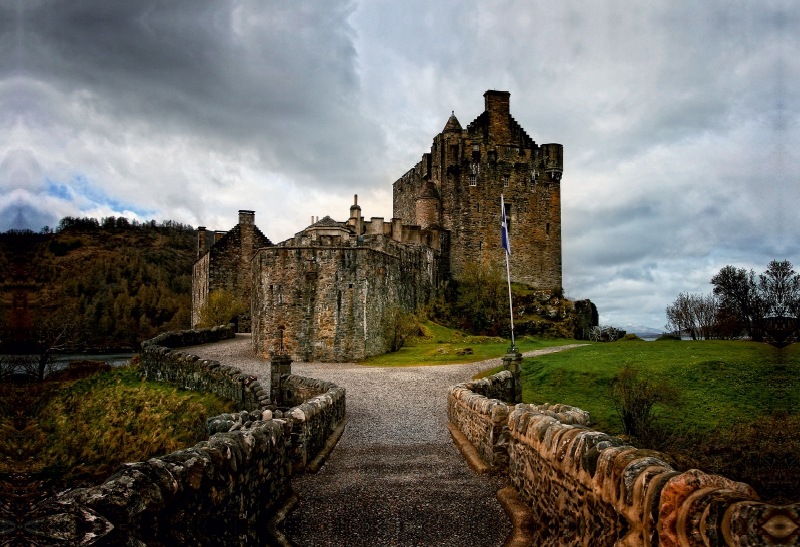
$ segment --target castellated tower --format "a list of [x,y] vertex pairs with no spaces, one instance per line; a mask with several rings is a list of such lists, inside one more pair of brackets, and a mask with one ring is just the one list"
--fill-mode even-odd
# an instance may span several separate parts
[[453,276],[457,278],[467,263],[501,264],[504,258],[500,242],[500,194],[504,195],[511,242],[510,270],[512,281],[524,283],[542,289],[561,289],[562,283],[560,185],[563,168],[563,146],[559,144],[536,144],[510,114],[510,92],[490,90],[484,94],[485,110],[464,130],[453,113],[442,131],[434,137],[430,152],[423,155],[421,161],[393,184],[394,217],[401,219],[404,224],[439,227],[450,232],[449,267]]

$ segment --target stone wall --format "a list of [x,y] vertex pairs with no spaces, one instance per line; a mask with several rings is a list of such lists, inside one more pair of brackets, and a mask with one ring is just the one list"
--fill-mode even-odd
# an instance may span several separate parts
[[263,544],[267,532],[265,524],[291,492],[291,463],[285,447],[289,439],[290,422],[278,419],[254,422],[247,430],[216,434],[190,448],[144,462],[124,464],[101,485],[64,492],[38,506],[35,514],[26,516],[34,526],[26,526],[41,542],[42,536],[58,540],[72,540],[73,544],[89,544],[101,539],[102,545],[228,545]]
[[290,375],[282,381],[282,388],[286,398],[284,404],[293,406],[283,414],[292,420],[291,441],[291,456],[295,470],[302,470],[323,447],[329,437],[345,418],[345,390],[335,384],[301,376]]
[[214,393],[235,401],[241,411],[235,414],[225,414],[209,418],[207,428],[209,434],[242,430],[261,420],[270,419],[275,416],[288,422],[289,440],[286,448],[294,469],[300,472],[325,444],[328,438],[343,421],[346,411],[344,389],[330,382],[289,374],[279,375],[279,393],[272,392],[255,377],[241,373],[239,369],[172,349],[177,347],[208,343],[230,338],[235,335],[231,326],[165,333],[143,343],[141,365],[146,379],[157,381],[163,381],[184,389]]
[[380,234],[359,236],[350,246],[277,246],[258,250],[253,260],[253,346],[256,353],[265,359],[271,352],[284,351],[297,361],[352,361],[387,352],[393,311],[413,312],[430,300],[440,282],[439,253],[427,246],[402,244]]
[[173,349],[180,347],[208,343],[231,338],[235,335],[233,325],[203,329],[164,333],[142,343],[141,366],[145,378],[152,381],[163,381],[184,389],[214,393],[232,400],[242,409],[253,410],[268,408],[269,402],[269,393],[254,376],[243,374],[237,368],[214,361],[201,359],[196,356]]
[[533,511],[539,524],[549,537],[557,537],[560,545],[595,547],[659,545],[663,547],[800,545],[800,504],[778,506],[762,503],[750,486],[696,470],[679,473],[666,463],[666,458],[656,451],[636,449],[618,438],[590,429],[588,412],[564,405],[540,406],[517,404],[514,408],[467,389],[469,385],[493,394],[493,385],[505,382],[505,370],[486,383],[470,383],[451,387],[448,394],[448,411],[450,419],[474,445],[483,458],[508,476],[521,498]]
[[[21,539],[54,540],[57,545],[86,545],[93,544],[118,546],[165,545],[270,545],[270,522],[292,493],[290,479],[292,472],[301,472],[326,443],[345,417],[345,391],[334,384],[289,374],[278,377],[284,401],[273,401],[255,377],[242,375],[238,369],[174,350],[182,346],[213,342],[234,337],[233,326],[166,333],[143,343],[141,364],[149,380],[164,381],[185,388],[215,393],[233,399],[243,411],[211,417],[207,422],[208,440],[159,458],[125,464],[99,486],[66,491],[35,505],[33,514],[19,515]],[[284,358],[282,364],[288,368],[288,360]]]

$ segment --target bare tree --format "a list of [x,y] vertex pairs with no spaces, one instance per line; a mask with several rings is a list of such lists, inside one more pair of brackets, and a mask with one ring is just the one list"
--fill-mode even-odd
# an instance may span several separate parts
[[83,332],[81,321],[81,317],[73,307],[60,307],[47,314],[43,314],[32,322],[31,330],[27,333],[28,345],[33,351],[26,363],[24,360],[21,365],[25,373],[41,382],[52,369],[57,354],[75,348],[81,340]]
[[711,281],[714,286],[714,293],[720,297],[722,306],[733,312],[753,340],[763,341],[765,332],[775,345],[783,345],[800,331],[800,276],[793,269],[792,265],[788,260],[780,261],[773,260],[769,264],[766,271],[757,278],[752,270],[737,269],[732,266],[725,266]]
[[693,340],[697,339],[699,331],[699,327],[696,320],[696,316],[693,310],[695,303],[696,295],[682,292],[678,296],[675,301],[666,308],[667,324],[667,329],[679,335],[683,332],[687,332]]

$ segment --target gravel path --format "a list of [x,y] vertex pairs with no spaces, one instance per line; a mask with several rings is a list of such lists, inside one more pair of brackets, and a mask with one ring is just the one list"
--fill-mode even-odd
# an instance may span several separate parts
[[[329,381],[345,388],[349,422],[336,448],[318,473],[293,476],[293,486],[300,496],[300,503],[284,523],[285,534],[299,546],[501,546],[512,527],[496,498],[496,491],[506,485],[502,478],[478,475],[470,470],[451,440],[446,425],[446,387],[471,379],[474,374],[501,364],[500,358],[470,364],[409,367],[371,367],[348,363],[292,363],[293,373]],[[236,339],[184,349],[199,356],[232,365],[268,381],[269,363],[252,354],[250,335],[237,335]],[[524,353],[525,357],[563,350],[573,345]]]

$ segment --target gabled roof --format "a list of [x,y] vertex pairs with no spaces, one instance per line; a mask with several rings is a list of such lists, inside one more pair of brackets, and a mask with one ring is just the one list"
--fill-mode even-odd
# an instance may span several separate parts
[[308,227],[311,228],[336,227],[341,227],[341,223],[334,220],[330,216],[326,215],[326,216],[310,226]]
[[453,112],[449,118],[442,132],[458,131],[462,131],[462,127]]

